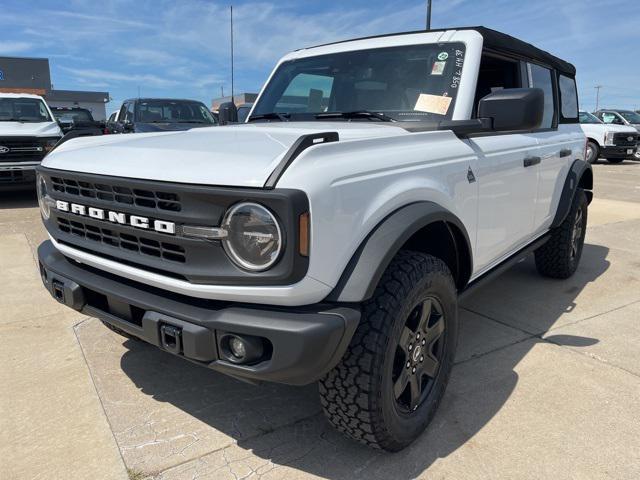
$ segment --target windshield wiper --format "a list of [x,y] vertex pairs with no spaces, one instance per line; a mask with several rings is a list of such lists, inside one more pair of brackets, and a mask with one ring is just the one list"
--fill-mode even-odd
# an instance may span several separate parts
[[269,119],[279,120],[284,122],[288,121],[291,114],[287,113],[270,112],[268,113],[256,115],[249,116],[248,123],[254,120]]
[[319,113],[314,116],[318,119],[331,118],[344,118],[348,119],[357,118],[362,118],[375,119],[386,122],[395,122],[397,120],[382,113],[374,112],[366,110],[357,110],[359,111],[341,112],[331,112]]

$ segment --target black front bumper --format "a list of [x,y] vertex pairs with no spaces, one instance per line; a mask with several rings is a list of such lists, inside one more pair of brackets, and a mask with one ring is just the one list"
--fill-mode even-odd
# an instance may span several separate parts
[[10,166],[3,165],[0,162],[0,190],[4,191],[31,188],[35,187],[35,178],[36,180],[35,166],[30,167]]
[[[600,156],[606,158],[615,158],[632,159],[636,159],[635,154],[637,150],[637,146],[606,146],[601,148],[600,152]],[[629,149],[632,150],[632,154],[627,153]]]
[[[263,380],[298,385],[311,384],[336,365],[344,353],[359,322],[361,312],[356,308],[332,304],[301,307],[280,308],[201,300],[151,287],[79,264],[63,256],[49,240],[38,248],[41,275],[45,286],[52,296],[65,305],[106,322],[138,338],[192,361],[229,375],[255,381]],[[264,338],[270,347],[266,356],[258,363],[250,365],[237,365],[221,358],[219,341],[222,332]],[[170,348],[162,341],[161,332],[167,326],[177,328],[181,333],[178,348]]]

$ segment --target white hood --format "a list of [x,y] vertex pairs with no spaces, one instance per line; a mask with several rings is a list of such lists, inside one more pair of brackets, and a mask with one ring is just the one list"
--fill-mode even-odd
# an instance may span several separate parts
[[624,125],[619,125],[600,123],[581,123],[580,126],[584,133],[592,136],[598,138],[600,135],[604,140],[604,132],[627,133],[637,133],[636,129],[632,127]]
[[62,133],[56,122],[0,122],[0,137],[61,137]]
[[404,129],[387,124],[356,122],[284,122],[280,123],[259,123],[195,129],[181,132],[113,135],[80,138],[68,141],[52,152],[44,159],[43,165],[50,168],[112,176],[196,184],[231,186],[262,187],[283,156],[296,140],[302,135],[323,132],[338,132],[341,142],[355,139],[408,134]]

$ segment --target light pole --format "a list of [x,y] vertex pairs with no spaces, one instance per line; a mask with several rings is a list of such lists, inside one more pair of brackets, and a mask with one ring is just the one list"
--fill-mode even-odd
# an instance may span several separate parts
[[230,30],[231,52],[231,101],[234,102],[234,50],[233,27],[233,8],[231,4],[230,9]]
[[600,89],[604,86],[600,85],[598,85],[594,87],[596,90],[596,104],[595,111],[598,111],[599,107],[599,97]]
[[426,30],[430,30],[431,28],[431,10],[432,2],[431,0],[427,0],[427,4],[426,23]]

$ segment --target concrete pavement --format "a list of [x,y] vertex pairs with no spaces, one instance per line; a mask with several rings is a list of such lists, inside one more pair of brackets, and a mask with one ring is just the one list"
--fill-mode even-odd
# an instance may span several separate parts
[[9,340],[0,351],[4,369],[0,373],[0,478],[74,478],[233,479],[243,478],[286,479],[537,478],[640,479],[640,326],[640,253],[636,247],[640,234],[640,162],[617,165],[600,164],[594,167],[596,187],[582,263],[575,277],[561,282],[538,277],[530,257],[465,301],[461,309],[462,327],[457,362],[443,404],[427,433],[405,451],[392,455],[361,447],[332,430],[322,417],[315,387],[251,386],[190,364],[143,343],[118,336],[93,320],[59,307],[42,289],[33,256],[34,249],[44,237],[33,197],[1,198],[0,221],[0,271],[10,279],[0,297],[0,338]]

